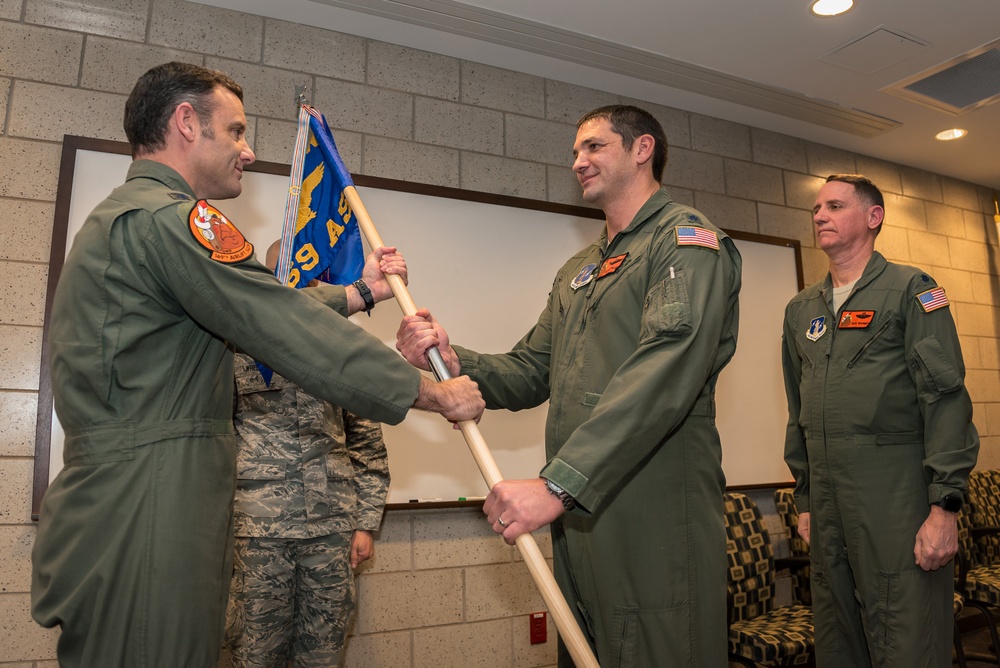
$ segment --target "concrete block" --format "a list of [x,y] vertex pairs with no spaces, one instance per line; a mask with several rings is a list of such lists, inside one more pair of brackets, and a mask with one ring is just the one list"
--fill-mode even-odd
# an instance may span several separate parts
[[571,168],[573,163],[573,146],[576,135],[576,130],[574,125],[510,114],[505,116],[506,148],[506,156],[563,167]]
[[364,165],[363,174],[450,187],[460,187],[459,167],[461,153],[455,149],[371,136],[364,138]]
[[63,0],[31,0],[25,7],[25,22],[37,24],[95,35],[103,35],[120,39],[142,42],[145,37],[147,16],[150,0],[86,0],[86,2],[67,2]]
[[461,164],[461,187],[466,189],[545,201],[546,195],[546,167],[542,164],[476,153],[462,153]]
[[575,128],[576,124],[582,116],[597,108],[619,103],[620,99],[618,95],[573,84],[552,80],[546,80],[545,90],[546,110],[546,119],[571,124]]
[[150,44],[170,47],[249,62],[258,62],[261,58],[264,18],[251,14],[180,0],[157,0],[153,6],[150,22],[148,40]]
[[414,565],[416,569],[449,568],[480,564],[510,563],[515,549],[505,544],[502,539],[494,533],[478,509],[471,511],[464,509],[451,512],[414,514]]
[[0,221],[4,221],[0,228],[0,260],[14,260],[30,262],[48,262],[49,258],[54,211],[54,205],[49,203],[22,200],[0,199]]
[[697,191],[711,192],[721,194],[725,192],[725,163],[723,159],[715,155],[679,148],[675,148],[669,152],[668,162],[665,171],[663,182],[671,186],[675,185]]
[[512,665],[511,623],[508,619],[488,622],[418,630],[414,632],[414,666],[432,666],[436,668],[507,668]]
[[756,200],[755,201],[781,205],[785,200],[782,175],[781,170],[775,168],[742,161],[726,159],[725,164],[726,194],[730,196]]
[[314,102],[315,106],[324,112],[331,129],[340,129],[386,137],[411,140],[413,136],[413,97],[409,94],[317,77]]
[[798,138],[757,128],[750,128],[751,138],[752,158],[755,163],[767,165],[802,173],[806,173],[808,169],[806,154],[806,142]]
[[76,85],[82,55],[83,35],[51,28],[3,21],[0,25],[0,76],[15,77],[20,80],[43,81],[53,84]]
[[542,78],[528,74],[468,61],[461,61],[461,101],[466,104],[500,110],[538,118],[545,118],[545,82]]
[[[174,61],[202,65],[204,60],[201,55],[182,50],[127,42],[119,40],[93,36],[89,36],[84,53],[80,87],[87,89],[91,89],[127,95],[141,76],[154,66]],[[118,121],[120,126],[124,102],[122,102]]]
[[819,144],[808,142],[806,146],[808,165],[810,174],[826,179],[831,174],[849,174],[858,173],[854,154],[843,150]]
[[122,118],[126,97],[118,94],[92,91],[30,82],[16,82],[13,92],[8,132],[9,136],[52,141],[60,141],[67,134],[122,141],[126,139],[122,123]]
[[935,202],[943,202],[943,194],[940,176],[936,174],[912,167],[904,166],[900,168],[903,185],[903,194],[910,197],[915,197]]
[[752,160],[752,154],[750,136],[750,128],[745,125],[711,117],[692,113],[690,117],[691,125],[692,149],[699,151],[747,161]]
[[704,214],[715,225],[727,230],[736,230],[755,233],[759,232],[758,226],[756,204],[750,200],[739,199],[710,193],[695,192],[695,208]]
[[[267,18],[264,28],[263,65],[310,73],[332,78],[363,82],[365,74],[366,42],[364,38],[315,27]],[[310,100],[312,91],[306,91],[306,97]]]
[[368,48],[367,83],[372,86],[401,90],[412,93],[458,102],[460,89],[460,61],[455,58],[383,42],[371,41]]
[[5,166],[6,174],[0,181],[0,197],[20,198],[33,200],[54,201],[56,195],[58,170],[61,150],[61,145],[55,143],[0,137],[0,164]]

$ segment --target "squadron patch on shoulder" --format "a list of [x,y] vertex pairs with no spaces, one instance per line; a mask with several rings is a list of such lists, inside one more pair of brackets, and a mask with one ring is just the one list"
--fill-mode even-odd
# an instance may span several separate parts
[[719,250],[719,242],[718,235],[713,231],[702,227],[688,226],[677,226],[675,230],[677,246],[695,246],[702,247],[717,251]]
[[574,291],[588,284],[593,280],[595,271],[598,265],[595,263],[590,263],[583,267],[575,278],[571,281],[570,286]]
[[925,313],[929,313],[940,308],[946,307],[950,304],[943,287],[937,287],[918,294],[916,298]]
[[249,257],[253,252],[253,247],[236,227],[217,209],[204,200],[199,200],[189,215],[189,229],[197,242],[211,252],[211,258],[217,261],[228,264],[239,262]]
[[616,271],[617,271],[627,257],[628,253],[623,254],[605,259],[602,263],[599,271],[597,275],[597,280]]
[[860,311],[846,311],[842,312],[838,325],[838,329],[865,329],[872,323],[875,311],[871,310],[862,310]]
[[189,201],[193,198],[185,193],[181,192],[175,192],[171,192],[167,193],[168,197],[178,201]]
[[815,341],[825,334],[827,330],[825,316],[821,316],[811,320],[809,328],[806,333],[806,338],[812,341]]

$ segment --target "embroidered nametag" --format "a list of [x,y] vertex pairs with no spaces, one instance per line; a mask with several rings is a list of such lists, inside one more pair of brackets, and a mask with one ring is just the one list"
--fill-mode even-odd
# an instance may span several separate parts
[[938,287],[921,293],[916,296],[916,298],[925,312],[928,313],[943,307],[949,306],[950,303],[946,295],[944,288]]
[[598,279],[617,271],[627,257],[628,253],[608,258],[604,260],[597,276]]
[[571,281],[570,286],[574,291],[590,283],[594,277],[594,273],[597,268],[597,263],[590,263],[582,268],[577,276]]
[[865,310],[861,311],[846,311],[842,312],[838,326],[839,329],[863,329],[868,327],[871,323],[875,312],[872,310]]
[[719,249],[719,242],[718,235],[713,231],[702,227],[686,226],[677,226],[675,230],[677,246],[695,246],[707,248],[718,251]]
[[806,333],[806,338],[812,341],[815,341],[825,334],[827,330],[825,316],[821,316],[813,319],[810,323],[809,329]]
[[205,248],[211,251],[211,259],[227,264],[241,261],[249,257],[253,252],[253,247],[236,227],[217,209],[203,200],[199,200],[189,215],[189,228],[195,239]]

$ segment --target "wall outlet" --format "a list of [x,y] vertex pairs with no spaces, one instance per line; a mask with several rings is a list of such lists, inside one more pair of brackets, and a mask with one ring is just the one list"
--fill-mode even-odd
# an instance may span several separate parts
[[529,619],[530,639],[530,644],[539,644],[547,642],[547,612],[530,613]]

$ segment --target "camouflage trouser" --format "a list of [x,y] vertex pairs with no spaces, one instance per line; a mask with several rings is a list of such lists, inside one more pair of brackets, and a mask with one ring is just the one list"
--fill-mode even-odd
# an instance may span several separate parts
[[303,540],[256,538],[235,538],[234,569],[227,618],[226,640],[235,668],[286,667],[289,658],[294,666],[304,668],[329,668],[338,666],[342,656],[345,635],[354,607],[353,575],[349,562],[351,533],[339,533],[324,537]]

